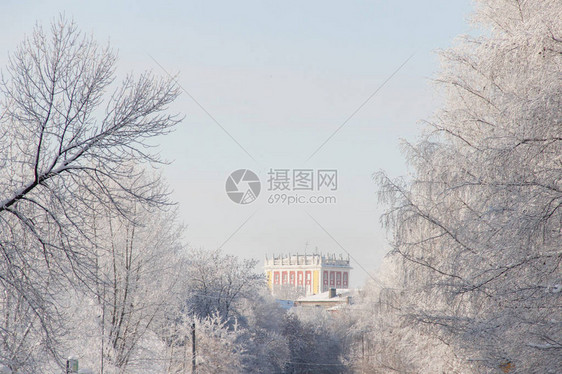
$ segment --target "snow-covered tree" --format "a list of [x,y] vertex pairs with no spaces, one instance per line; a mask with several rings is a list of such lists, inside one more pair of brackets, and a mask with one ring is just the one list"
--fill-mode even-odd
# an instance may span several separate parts
[[[131,201],[154,207],[166,203],[166,191],[154,187],[159,181],[142,176],[144,169],[132,166],[144,162],[159,162],[158,158],[148,150],[148,138],[169,132],[179,119],[163,112],[179,93],[171,81],[154,80],[148,73],[136,78],[129,76],[119,85],[114,84],[116,56],[108,47],[101,47],[90,37],[83,36],[72,23],[61,17],[53,22],[49,33],[38,26],[10,57],[0,85],[0,256],[0,310],[6,317],[2,323],[27,316],[29,330],[23,323],[21,334],[13,329],[0,329],[0,340],[18,340],[20,359],[0,344],[0,362],[16,371],[22,356],[29,364],[44,351],[57,357],[54,341],[59,334],[56,294],[78,279],[87,284],[95,275],[95,235],[91,219],[100,207],[125,216],[130,214]],[[32,345],[22,344],[32,331],[38,332]],[[20,370],[34,373],[31,366]]]
[[205,374],[238,373],[246,372],[242,364],[242,359],[245,352],[242,346],[237,343],[238,327],[235,323],[228,325],[219,314],[219,312],[201,319],[195,316],[189,317],[185,316],[180,323],[168,325],[166,338],[168,342],[166,355],[167,373],[191,373],[193,363],[192,346],[193,331],[195,331],[195,369],[197,373]]
[[337,315],[333,316],[321,308],[298,307],[287,313],[283,321],[282,335],[287,339],[290,353],[289,360],[285,365],[285,373],[345,373],[350,371],[345,359],[344,337],[347,331],[344,317]]
[[[444,69],[437,80],[445,93],[445,104],[428,124],[426,134],[418,143],[407,145],[407,154],[413,169],[412,179],[405,182],[381,176],[382,198],[392,206],[384,220],[393,233],[394,253],[402,258],[395,285],[403,295],[399,313],[420,331],[429,326],[432,335],[453,348],[464,363],[458,372],[496,372],[555,373],[561,370],[559,357],[562,351],[561,271],[562,211],[562,47],[562,3],[558,1],[528,1],[480,0],[474,17],[485,29],[481,37],[460,39],[456,47],[442,53]],[[440,347],[425,352],[432,357],[437,357]],[[411,345],[412,350],[422,349],[414,340]],[[419,371],[431,372],[423,365]]]
[[246,298],[238,305],[239,315],[238,319],[239,331],[236,342],[244,348],[243,364],[245,373],[282,373],[286,362],[290,361],[289,350],[289,342],[283,334],[283,323],[286,312],[271,295],[265,285],[250,298]]
[[255,272],[256,260],[244,260],[233,255],[223,254],[221,250],[208,251],[201,249],[191,249],[188,254],[188,263],[185,270],[189,275],[187,282],[186,306],[189,312],[201,318],[209,317],[218,313],[224,321],[229,321],[233,317],[239,316],[239,312],[236,308],[238,303],[244,299],[253,297],[265,285],[265,279],[263,275]]
[[105,216],[96,216],[96,283],[91,285],[90,290],[68,296],[73,300],[77,310],[68,322],[77,327],[71,329],[72,337],[71,342],[72,352],[91,367],[102,373],[118,373],[147,372],[143,366],[151,359],[164,359],[161,350],[156,350],[149,355],[145,346],[147,341],[158,339],[158,335],[153,331],[153,327],[165,320],[171,300],[179,298],[180,273],[183,262],[181,250],[181,227],[176,223],[175,212],[156,209],[145,209],[138,203],[131,220],[107,211]]
[[372,281],[368,282],[357,296],[354,303],[348,310],[351,318],[351,326],[348,330],[350,350],[348,356],[355,372],[378,374],[382,374],[390,372],[403,373],[454,373],[461,366],[459,360],[451,346],[444,344],[439,335],[429,328],[407,314],[409,302],[406,291],[400,287],[402,269],[397,257],[388,257],[382,264],[378,282]]

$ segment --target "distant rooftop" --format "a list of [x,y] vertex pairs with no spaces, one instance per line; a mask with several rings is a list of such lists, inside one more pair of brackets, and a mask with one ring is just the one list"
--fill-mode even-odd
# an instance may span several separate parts
[[330,291],[323,292],[319,294],[302,297],[296,300],[299,302],[328,302],[336,300],[338,298],[344,298],[353,295],[353,290],[349,289],[334,289],[335,295],[332,296]]
[[287,254],[273,255],[269,258],[266,254],[265,262],[265,266],[281,266],[304,265],[332,266],[337,267],[350,267],[350,259],[348,255],[345,259],[340,253],[339,255],[333,254],[321,254]]
[[294,301],[290,300],[286,300],[276,299],[276,301],[281,308],[287,310],[291,309],[294,305]]

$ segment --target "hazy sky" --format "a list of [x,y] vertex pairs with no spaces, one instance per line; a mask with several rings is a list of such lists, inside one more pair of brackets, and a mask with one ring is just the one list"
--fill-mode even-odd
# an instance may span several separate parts
[[[102,43],[109,42],[119,53],[118,74],[151,70],[157,74],[179,73],[178,81],[189,94],[183,93],[170,110],[185,114],[186,118],[172,135],[158,140],[162,156],[173,162],[162,171],[174,191],[173,198],[178,202],[182,220],[187,226],[186,238],[190,245],[211,249],[221,246],[225,252],[262,260],[266,254],[303,252],[307,242],[309,251],[345,253],[341,246],[362,266],[374,274],[389,247],[379,221],[383,207],[378,204],[373,174],[381,169],[393,176],[406,175],[407,171],[400,149],[400,139],[415,140],[420,132],[419,120],[430,118],[440,99],[429,82],[439,68],[435,50],[449,47],[457,35],[471,31],[467,23],[471,1],[303,1],[123,1],[118,4],[108,1],[1,1],[0,66],[5,67],[8,55],[37,22],[46,25],[61,12]],[[337,169],[339,188],[335,191],[299,192],[300,197],[334,195],[338,202],[329,205],[297,204],[291,206],[268,203],[268,174],[269,169]],[[225,193],[225,182],[232,171],[243,168],[253,170],[261,180],[261,193],[256,201],[242,206],[232,202]],[[377,89],[402,63],[413,56],[311,159],[307,160]],[[352,286],[360,286],[368,276],[353,260]]]

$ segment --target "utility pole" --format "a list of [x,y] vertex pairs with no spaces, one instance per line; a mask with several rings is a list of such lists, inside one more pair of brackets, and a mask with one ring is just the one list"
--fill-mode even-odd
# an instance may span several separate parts
[[192,323],[192,370],[192,374],[195,374],[196,372],[196,340],[195,327],[195,323]]
[[364,337],[364,333],[361,334],[362,351],[362,363],[364,369],[365,367],[365,354]]

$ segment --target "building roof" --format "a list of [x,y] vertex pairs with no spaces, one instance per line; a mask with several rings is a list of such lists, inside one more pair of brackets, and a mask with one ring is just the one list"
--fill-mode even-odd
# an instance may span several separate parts
[[290,300],[286,300],[276,299],[276,301],[281,308],[287,310],[292,309],[290,308],[294,307],[294,301]]
[[288,267],[299,266],[314,266],[347,268],[351,269],[349,255],[346,259],[343,255],[329,254],[283,254],[281,255],[273,255],[271,258],[266,256],[264,264],[266,268]]
[[297,302],[333,302],[339,299],[344,299],[340,301],[346,301],[346,297],[352,295],[352,289],[336,289],[336,296],[330,299],[330,291],[323,292],[315,295],[306,296],[301,298],[297,299]]

